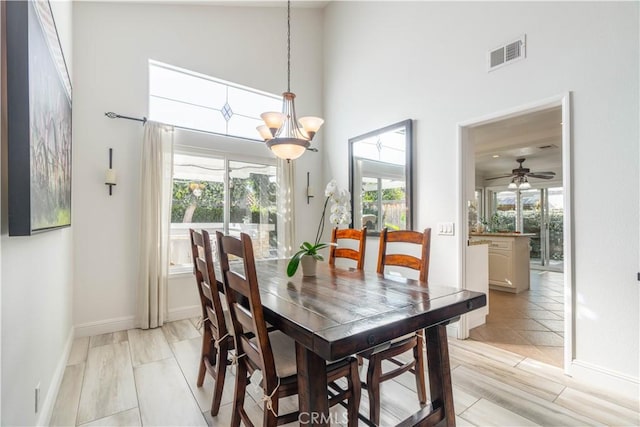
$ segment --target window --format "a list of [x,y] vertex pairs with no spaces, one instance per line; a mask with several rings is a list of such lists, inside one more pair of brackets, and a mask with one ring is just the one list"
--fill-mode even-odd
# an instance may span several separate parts
[[518,196],[516,192],[507,190],[502,191],[496,191],[492,192],[492,214],[489,226],[491,232],[512,232],[516,231],[517,217],[517,202]]
[[[249,234],[253,242],[255,259],[277,258],[277,197],[276,166],[272,164],[231,160],[227,157],[218,157],[175,153],[174,159],[173,200],[172,205],[170,251],[170,264],[172,272],[189,271],[192,267],[189,228],[206,229],[213,235],[217,231],[237,236],[242,232]],[[214,237],[212,236],[214,252],[216,247]]]
[[259,140],[256,127],[264,123],[259,115],[266,111],[281,111],[283,99],[279,96],[157,62],[149,61],[149,117],[153,120],[185,128],[250,139]]
[[[215,232],[238,236],[242,232],[251,235],[256,259],[277,258],[277,188],[275,159],[256,157],[246,143],[233,140],[234,152],[218,151],[232,136],[259,141],[256,126],[263,123],[259,116],[264,111],[281,111],[281,97],[261,91],[154,61],[149,61],[149,118],[185,129],[180,135],[180,142],[174,154],[174,168],[170,239],[170,266],[172,274],[192,270],[192,265],[189,229],[207,229],[212,235],[212,248],[216,253]],[[190,130],[202,131],[216,134],[207,137],[205,143]]]

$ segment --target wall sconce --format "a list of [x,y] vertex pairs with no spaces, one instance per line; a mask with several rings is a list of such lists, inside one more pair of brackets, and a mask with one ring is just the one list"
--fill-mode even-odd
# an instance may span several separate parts
[[307,185],[306,190],[307,204],[310,204],[310,199],[314,197],[315,196],[313,188],[310,185],[310,172],[307,172]]
[[112,187],[116,185],[117,182],[116,177],[116,173],[114,169],[112,167],[112,157],[113,149],[109,147],[109,167],[106,172],[105,177],[105,185],[109,186],[109,195],[112,195]]

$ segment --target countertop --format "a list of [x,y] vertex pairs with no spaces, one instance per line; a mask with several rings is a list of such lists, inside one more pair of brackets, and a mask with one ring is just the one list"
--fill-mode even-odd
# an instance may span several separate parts
[[472,236],[492,237],[490,236],[498,237],[530,237],[537,236],[537,234],[533,233],[513,233],[509,232],[503,233],[477,233],[473,232],[469,234]]

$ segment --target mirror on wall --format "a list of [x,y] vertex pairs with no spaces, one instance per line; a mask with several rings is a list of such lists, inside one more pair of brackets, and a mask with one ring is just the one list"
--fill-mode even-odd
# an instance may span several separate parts
[[411,168],[412,128],[412,120],[408,119],[367,133],[350,139],[349,144],[350,172],[350,189],[352,197],[353,228],[360,228],[366,225],[368,234],[376,235],[384,227],[393,230],[412,229],[412,172]]

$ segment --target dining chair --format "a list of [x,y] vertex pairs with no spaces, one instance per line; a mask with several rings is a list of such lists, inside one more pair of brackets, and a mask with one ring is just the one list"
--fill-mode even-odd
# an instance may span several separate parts
[[218,287],[214,269],[210,237],[209,233],[205,229],[200,232],[190,229],[190,235],[194,272],[201,304],[203,323],[202,345],[197,383],[198,388],[203,385],[206,373],[211,375],[215,383],[210,415],[216,416],[219,410],[225,381],[226,369],[230,363],[228,357],[229,350],[234,348],[229,312],[223,305],[222,299],[218,291]]
[[[231,426],[238,427],[242,421],[245,425],[254,426],[244,408],[245,394],[249,376],[259,369],[262,373],[262,383],[264,408],[263,425],[270,427],[298,421],[299,417],[298,411],[281,415],[279,411],[279,399],[298,394],[297,370],[294,340],[279,331],[268,333],[259,291],[252,243],[250,237],[244,233],[240,233],[240,239],[217,232],[218,251],[223,279],[225,296],[228,304],[235,333],[236,357],[236,377]],[[327,382],[331,388],[330,406],[347,399],[348,426],[357,426],[360,395],[360,382],[356,358],[350,357],[327,365]],[[231,254],[241,262],[242,268],[234,263],[234,270],[230,269],[229,258]],[[346,377],[347,387],[343,389],[334,382]],[[248,302],[244,305],[238,302],[239,297]]]
[[[366,387],[368,391],[370,406],[370,421],[377,425],[380,420],[380,384],[409,371],[415,375],[417,393],[420,404],[425,404],[427,400],[425,378],[424,351],[424,335],[421,330],[413,334],[405,336],[359,354],[369,361],[367,372]],[[427,228],[422,232],[405,230],[397,231],[389,231],[385,227],[381,232],[377,270],[378,274],[384,274],[386,266],[399,266],[419,271],[419,282],[426,287],[428,281],[431,229]],[[404,253],[388,253],[390,243],[420,245],[420,258]],[[397,356],[409,351],[413,352],[412,361],[406,362],[396,359]],[[390,362],[398,367],[383,373],[382,368],[383,361]]]
[[[363,227],[361,230],[351,229],[338,229],[337,227],[332,230],[330,251],[329,252],[329,265],[334,266],[336,258],[344,258],[356,261],[358,270],[362,270],[364,267],[367,227]],[[345,239],[359,241],[358,250],[337,246],[338,240],[342,240]]]

